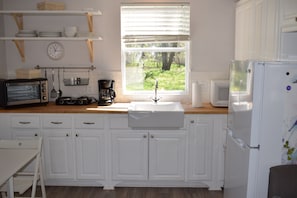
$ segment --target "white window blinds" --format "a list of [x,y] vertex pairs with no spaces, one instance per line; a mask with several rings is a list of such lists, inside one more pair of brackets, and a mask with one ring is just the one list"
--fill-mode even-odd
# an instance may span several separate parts
[[185,41],[189,40],[190,34],[190,7],[188,3],[181,4],[161,4],[163,5],[155,4],[125,4],[121,6],[121,36],[125,43],[138,42],[147,42],[170,41]]

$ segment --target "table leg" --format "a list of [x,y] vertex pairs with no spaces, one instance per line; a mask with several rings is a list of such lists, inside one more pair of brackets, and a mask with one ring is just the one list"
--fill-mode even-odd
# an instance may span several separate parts
[[13,182],[13,176],[9,178],[8,182],[7,193],[7,197],[10,198],[14,198]]

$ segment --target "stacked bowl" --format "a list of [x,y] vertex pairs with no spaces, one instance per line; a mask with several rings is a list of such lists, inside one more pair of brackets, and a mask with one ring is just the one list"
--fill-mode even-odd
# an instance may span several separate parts
[[64,35],[67,37],[75,37],[77,33],[78,29],[78,27],[76,26],[66,26],[68,27],[64,27]]

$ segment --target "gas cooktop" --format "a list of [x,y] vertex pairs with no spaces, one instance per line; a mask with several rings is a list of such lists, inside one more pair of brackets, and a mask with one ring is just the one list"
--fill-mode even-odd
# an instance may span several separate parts
[[60,97],[56,99],[56,105],[86,105],[97,102],[97,100],[93,97],[81,96],[83,97],[74,98],[76,97]]

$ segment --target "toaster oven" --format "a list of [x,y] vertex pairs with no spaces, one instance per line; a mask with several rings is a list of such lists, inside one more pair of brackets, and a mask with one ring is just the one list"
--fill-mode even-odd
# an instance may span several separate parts
[[47,79],[43,78],[38,78],[34,79],[0,79],[0,106],[5,108],[8,107],[19,106],[38,105],[47,104],[48,102],[48,84]]

